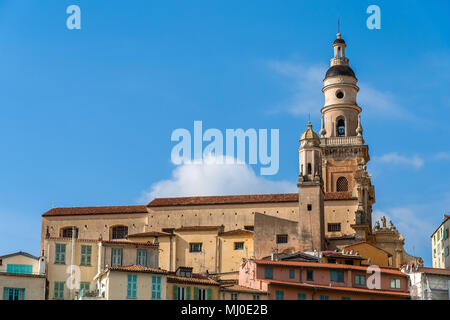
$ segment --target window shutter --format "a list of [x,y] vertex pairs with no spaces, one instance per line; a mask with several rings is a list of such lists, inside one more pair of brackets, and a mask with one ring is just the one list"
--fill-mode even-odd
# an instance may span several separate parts
[[209,287],[207,293],[208,291],[208,300],[212,300],[212,289],[210,288]]
[[199,300],[199,288],[195,287],[194,288],[194,300]]
[[186,289],[187,293],[187,300],[191,300],[191,287],[187,287]]
[[3,293],[3,300],[9,300],[9,290],[8,288],[4,288]]
[[173,288],[173,300],[178,300],[178,286],[174,285]]

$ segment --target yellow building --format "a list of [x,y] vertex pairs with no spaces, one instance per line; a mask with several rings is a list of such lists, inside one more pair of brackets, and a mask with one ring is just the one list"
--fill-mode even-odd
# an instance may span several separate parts
[[36,257],[25,252],[17,252],[12,254],[0,255],[0,292],[3,300],[45,300],[46,288],[45,261],[43,257]]

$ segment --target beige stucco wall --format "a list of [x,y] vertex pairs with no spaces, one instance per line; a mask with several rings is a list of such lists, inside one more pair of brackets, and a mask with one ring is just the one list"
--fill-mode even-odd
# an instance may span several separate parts
[[[105,294],[105,299],[110,300],[151,300],[151,292],[152,276],[161,276],[161,300],[166,300],[167,282],[167,277],[163,275],[157,274],[146,273],[136,272],[125,272],[109,271],[103,275],[101,280],[105,285],[106,289]],[[137,275],[137,299],[127,299],[127,278],[128,274],[132,274]]]
[[15,256],[4,258],[2,258],[2,265],[0,265],[0,272],[6,272],[7,270],[7,266],[8,264],[27,265],[32,265],[32,270],[33,274],[37,274],[39,270],[39,260],[28,257],[21,255],[15,255]]
[[4,288],[25,288],[25,300],[45,300],[45,278],[41,277],[20,276],[16,275],[12,276],[10,275],[0,274],[0,291],[1,299],[3,299],[3,294]]
[[[325,201],[325,217],[324,221],[325,225],[325,237],[338,237],[344,235],[351,235],[355,233],[355,230],[350,226],[355,223],[355,213],[357,209],[358,205],[358,200],[335,200],[333,201]],[[328,223],[341,223],[341,232],[328,232]]]
[[223,300],[232,300],[231,296],[233,293],[237,294],[237,300],[257,300],[253,298],[255,297],[253,296],[257,295],[259,296],[259,300],[268,300],[268,295],[266,294],[259,294],[246,292],[240,291],[232,292],[228,291],[224,291],[222,290],[220,294],[220,299]]
[[[234,271],[238,271],[243,258],[249,258],[254,256],[253,234],[240,234],[238,235],[220,235],[220,253],[219,251],[220,266],[218,272],[229,272]],[[234,250],[234,242],[244,242],[244,250]]]

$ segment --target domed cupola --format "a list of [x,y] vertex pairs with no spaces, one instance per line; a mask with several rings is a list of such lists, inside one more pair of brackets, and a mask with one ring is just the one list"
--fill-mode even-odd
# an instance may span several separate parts
[[322,126],[320,133],[323,138],[343,138],[361,136],[363,131],[359,128],[358,120],[361,109],[358,105],[356,100],[359,89],[356,83],[358,81],[353,70],[349,65],[349,59],[345,56],[346,44],[342,37],[341,33],[337,33],[337,37],[332,46],[334,54],[330,62],[330,67],[327,72],[323,81],[324,86],[322,90],[325,96],[325,104],[321,111],[323,115]]

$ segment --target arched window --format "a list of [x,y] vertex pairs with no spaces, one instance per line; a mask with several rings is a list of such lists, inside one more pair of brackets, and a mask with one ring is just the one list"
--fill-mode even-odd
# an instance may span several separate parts
[[348,192],[348,180],[344,177],[340,177],[337,179],[336,186],[336,191],[339,192]]
[[121,226],[116,226],[112,227],[112,231],[111,236],[112,239],[124,239],[127,237],[128,233],[128,228],[127,226],[119,225]]
[[307,166],[308,174],[312,174],[312,170],[311,163],[308,163],[308,168]]
[[345,136],[345,120],[343,119],[339,119],[337,123],[336,130],[336,135],[339,137]]
[[65,227],[61,229],[60,233],[62,238],[72,238],[73,229],[74,227],[75,233],[74,237],[77,238],[78,238],[78,229],[77,227],[69,226],[70,227]]

